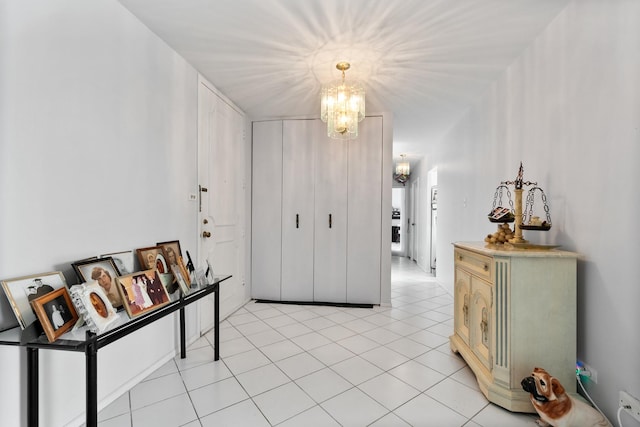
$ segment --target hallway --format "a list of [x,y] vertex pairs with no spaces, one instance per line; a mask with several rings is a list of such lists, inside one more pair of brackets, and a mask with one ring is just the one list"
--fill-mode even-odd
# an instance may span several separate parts
[[249,303],[221,323],[221,361],[213,362],[212,334],[203,337],[189,348],[187,359],[176,357],[98,414],[101,427],[186,426],[190,427],[331,426],[362,426],[505,427],[536,426],[534,415],[511,413],[487,401],[479,391],[474,376],[461,358],[451,353],[447,342],[453,328],[452,299],[434,279],[406,258],[392,257],[392,307],[376,307],[370,309],[304,305]]

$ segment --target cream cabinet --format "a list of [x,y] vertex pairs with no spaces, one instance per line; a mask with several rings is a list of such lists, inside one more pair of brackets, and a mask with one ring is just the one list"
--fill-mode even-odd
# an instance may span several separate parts
[[319,119],[279,120],[253,123],[252,215],[252,298],[287,301],[311,301],[340,303],[377,304],[381,303],[381,265],[383,238],[382,214],[392,209],[382,207],[383,155],[383,117],[365,117],[361,125],[358,139],[347,141],[329,139],[326,135],[325,126]]
[[577,254],[568,251],[523,249],[501,250],[485,248],[484,243],[455,243],[454,248],[454,333],[450,338],[450,348],[462,356],[476,376],[480,389],[490,401],[512,411],[534,412],[527,393],[522,390],[520,383],[536,366],[544,368],[559,380],[569,393],[575,393],[576,331],[576,268]]

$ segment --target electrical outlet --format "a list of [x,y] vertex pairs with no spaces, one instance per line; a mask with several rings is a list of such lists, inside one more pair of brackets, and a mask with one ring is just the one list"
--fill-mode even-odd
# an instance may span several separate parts
[[619,407],[621,407],[636,420],[640,422],[640,400],[636,399],[628,393],[624,391],[620,391]]
[[597,384],[597,372],[594,368],[587,364],[583,362],[578,360],[577,365],[577,369],[579,369],[578,375],[579,374],[582,378],[587,378],[592,382]]

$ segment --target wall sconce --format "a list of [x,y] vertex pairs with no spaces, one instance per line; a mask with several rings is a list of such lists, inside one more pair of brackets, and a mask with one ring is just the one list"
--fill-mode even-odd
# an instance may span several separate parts
[[406,154],[400,154],[401,160],[396,163],[396,167],[394,177],[395,181],[404,185],[408,181],[410,174],[410,163],[406,159]]

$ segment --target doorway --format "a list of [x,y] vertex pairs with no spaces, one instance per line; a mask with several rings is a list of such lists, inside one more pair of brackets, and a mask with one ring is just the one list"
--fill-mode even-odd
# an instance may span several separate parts
[[392,190],[392,214],[391,245],[392,255],[397,256],[406,256],[406,228],[405,224],[407,215],[406,202],[406,192],[404,187],[394,187]]

